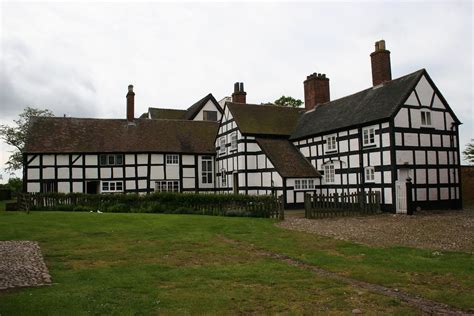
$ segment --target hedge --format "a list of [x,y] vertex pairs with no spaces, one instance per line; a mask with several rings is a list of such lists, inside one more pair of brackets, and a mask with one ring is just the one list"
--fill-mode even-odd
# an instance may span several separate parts
[[283,218],[283,209],[281,201],[271,196],[254,196],[235,194],[206,194],[184,193],[155,193],[146,195],[130,194],[99,194],[95,195],[76,193],[65,194],[61,193],[33,193],[18,195],[18,209],[27,211],[48,210],[83,212],[97,211],[119,213],[158,213],[191,214],[258,217],[272,218]]

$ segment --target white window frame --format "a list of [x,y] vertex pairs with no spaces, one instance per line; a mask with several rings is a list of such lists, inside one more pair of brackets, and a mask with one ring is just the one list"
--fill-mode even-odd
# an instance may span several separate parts
[[431,115],[431,111],[427,110],[421,110],[420,113],[420,118],[421,126],[426,127],[431,127],[432,125]]
[[337,136],[336,134],[332,134],[325,137],[326,142],[325,147],[325,152],[328,153],[336,152],[338,151]]
[[233,132],[231,135],[231,148],[230,146],[231,151],[236,151],[238,148],[238,137],[237,132]]
[[[99,157],[99,165],[102,166],[122,165],[124,160],[123,154],[100,154]],[[102,160],[104,158],[105,158],[105,162],[104,164]]]
[[167,154],[166,157],[166,164],[169,165],[178,165],[179,163],[179,155],[177,154]]
[[212,156],[202,156],[201,161],[201,182],[204,184],[212,184],[213,182],[213,161]]
[[221,156],[226,154],[226,141],[225,136],[222,136],[219,140],[219,145],[220,147],[219,152]]
[[315,188],[315,183],[314,179],[310,179],[304,178],[302,179],[295,179],[295,183],[294,188],[295,191],[301,191],[314,190]]
[[365,127],[362,132],[363,144],[363,146],[371,146],[376,145],[376,140],[375,127]]
[[180,192],[179,184],[179,180],[158,180],[160,181],[155,181],[155,192]]
[[101,187],[101,193],[110,193],[123,192],[123,181],[101,181],[100,189]]
[[367,166],[369,167],[365,167],[364,172],[364,176],[365,182],[370,183],[376,182],[375,181],[375,168],[372,166]]
[[327,164],[325,165],[324,166],[324,175],[325,183],[335,183],[335,165],[333,164]]

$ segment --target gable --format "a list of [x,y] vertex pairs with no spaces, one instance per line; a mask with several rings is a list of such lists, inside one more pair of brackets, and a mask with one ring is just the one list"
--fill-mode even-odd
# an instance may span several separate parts
[[215,121],[219,121],[221,117],[221,110],[212,100],[208,100],[202,107],[196,115],[192,120],[204,120],[205,118],[205,111],[211,111],[216,112],[216,116],[217,120]]

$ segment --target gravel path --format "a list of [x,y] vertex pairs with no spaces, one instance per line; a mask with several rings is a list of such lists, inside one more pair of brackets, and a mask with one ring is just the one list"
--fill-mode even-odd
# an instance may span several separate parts
[[324,219],[310,220],[294,216],[287,216],[286,220],[276,225],[288,229],[308,232],[343,240],[348,240],[375,246],[404,246],[437,250],[461,251],[474,253],[474,210],[465,210],[463,211],[428,212],[420,212],[413,216],[388,214],[360,217],[351,217]]
[[45,285],[46,284],[51,283],[51,278],[41,253],[40,248],[37,242],[27,241],[0,241],[0,290],[18,287],[25,287]]

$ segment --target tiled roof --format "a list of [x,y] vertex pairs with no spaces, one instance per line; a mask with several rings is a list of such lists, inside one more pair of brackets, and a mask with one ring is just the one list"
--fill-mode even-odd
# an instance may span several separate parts
[[227,102],[226,104],[237,124],[241,132],[246,135],[263,135],[286,136],[291,135],[297,123],[298,119],[301,115],[301,109],[270,105],[265,105],[247,104]]
[[296,148],[291,142],[283,138],[266,138],[258,137],[255,139],[275,167],[279,174],[283,177],[289,177],[293,178],[304,177],[320,177],[321,175],[301,153]]
[[97,119],[75,118],[41,118],[33,118],[29,131],[25,147],[25,153],[87,153],[110,152],[158,152],[215,154],[214,142],[218,127],[218,122],[177,120],[160,120],[136,119],[132,125],[123,119]]
[[413,73],[385,83],[383,85],[370,88],[348,96],[316,106],[314,110],[306,112],[299,120],[295,130],[289,139],[298,139],[355,125],[363,124],[391,117],[400,105],[404,102],[416,85],[421,77],[426,71],[422,69]]
[[[186,110],[169,109],[159,108],[155,108],[151,107],[148,109],[150,116],[151,119],[174,119],[178,120],[181,119],[185,119],[186,114]],[[140,118],[148,118],[148,114],[144,113]]]

